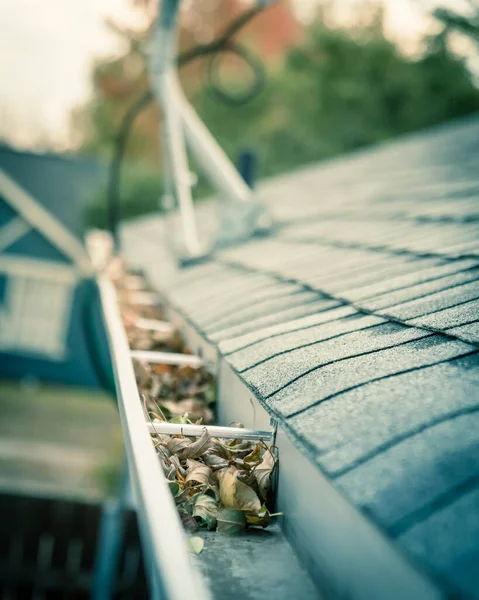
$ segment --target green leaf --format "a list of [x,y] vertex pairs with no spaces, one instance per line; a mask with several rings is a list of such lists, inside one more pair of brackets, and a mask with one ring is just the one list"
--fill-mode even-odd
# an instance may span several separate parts
[[257,443],[252,452],[246,456],[245,456],[243,460],[246,464],[251,466],[261,461],[261,454],[263,447],[262,443]]
[[224,457],[229,460],[234,456],[238,458],[241,458],[248,455],[251,451],[251,442],[247,441],[239,440],[234,440],[229,444],[225,444],[219,440],[215,440],[214,447],[217,454]]
[[213,405],[216,401],[216,386],[214,382],[207,388],[207,389],[205,393],[205,400],[208,405]]
[[199,494],[196,498],[195,504],[193,510],[193,516],[198,519],[207,526],[208,530],[214,530],[217,522],[217,512],[218,510],[217,503],[214,498],[206,494]]
[[219,508],[217,514],[217,532],[226,535],[235,535],[244,531],[245,527],[245,518],[243,513],[239,510],[228,508]]
[[245,514],[246,522],[249,526],[260,526],[264,528],[268,526],[270,522],[271,515],[268,510],[265,504],[262,504],[260,511],[256,514]]
[[187,539],[187,545],[189,552],[193,553],[197,555],[201,553],[204,547],[204,540],[200,537],[191,537]]
[[179,510],[180,516],[183,526],[187,532],[193,533],[199,530],[199,525],[197,521],[183,508]]
[[178,482],[176,481],[168,481],[168,485],[172,494],[174,497],[178,495],[180,491],[180,486]]
[[238,480],[240,472],[232,466],[217,472],[220,485],[220,499],[223,506],[234,509],[250,512],[255,514],[259,512],[261,508],[261,503],[255,491],[247,485]]
[[169,421],[170,423],[179,424],[189,424],[190,422],[186,414],[178,416],[177,416],[172,419]]

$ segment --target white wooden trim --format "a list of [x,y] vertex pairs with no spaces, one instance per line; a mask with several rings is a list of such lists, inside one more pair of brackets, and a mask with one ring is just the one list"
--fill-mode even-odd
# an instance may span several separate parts
[[68,283],[75,283],[80,277],[78,271],[70,265],[62,264],[57,262],[17,256],[11,255],[0,254],[0,273],[5,273],[11,275],[25,276],[35,278],[51,280],[55,282]]
[[90,273],[92,269],[87,253],[80,242],[44,208],[28,193],[11,178],[5,171],[0,168],[0,191],[5,200],[21,214],[33,227],[39,231],[64,254],[73,261],[80,270],[85,273]]
[[0,352],[25,356],[33,356],[56,361],[63,361],[67,358],[68,348],[67,338],[75,286],[73,282],[53,281],[36,276],[17,274],[8,278],[5,299],[0,308]]
[[0,252],[4,250],[11,245],[24,236],[27,232],[31,230],[31,226],[27,224],[23,218],[19,217],[15,217],[1,227],[0,228]]

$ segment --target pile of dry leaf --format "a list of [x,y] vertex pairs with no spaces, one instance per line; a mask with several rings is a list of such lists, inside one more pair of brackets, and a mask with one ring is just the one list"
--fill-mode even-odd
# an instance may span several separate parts
[[[184,526],[190,532],[196,531],[201,527],[227,534],[242,532],[247,526],[267,526],[272,516],[267,507],[272,475],[276,462],[273,449],[264,443],[244,440],[211,438],[206,428],[199,438],[152,434],[152,438]],[[165,421],[187,424],[210,424],[214,422],[215,378],[203,367],[163,365],[134,360],[134,366],[138,386],[148,417],[153,421]],[[131,349],[156,350],[191,354],[176,329],[167,326],[161,309],[148,301],[150,292],[143,278],[129,274],[119,267],[114,279],[118,290],[121,313]],[[163,322],[163,326],[152,329],[144,326],[145,320]]]
[[259,526],[266,527],[269,523],[271,515],[266,505],[271,485],[271,477],[276,461],[271,449],[262,442],[254,442],[241,440],[212,438],[205,429],[201,437],[195,439],[179,436],[156,435],[153,439],[183,523],[187,531],[197,531],[201,526],[227,534],[234,534],[243,531],[246,526]]

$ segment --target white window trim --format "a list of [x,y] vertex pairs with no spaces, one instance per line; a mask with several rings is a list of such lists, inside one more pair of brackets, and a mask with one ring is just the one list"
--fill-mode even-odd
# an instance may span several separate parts
[[7,248],[23,237],[27,233],[32,229],[30,225],[28,225],[22,217],[14,217],[0,228],[0,252],[4,251]]

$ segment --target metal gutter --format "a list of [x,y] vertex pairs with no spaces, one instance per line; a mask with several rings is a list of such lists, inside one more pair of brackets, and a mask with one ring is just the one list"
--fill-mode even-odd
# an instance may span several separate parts
[[157,423],[149,422],[145,424],[151,433],[171,435],[179,435],[197,437],[201,436],[204,431],[208,432],[210,436],[214,437],[221,438],[271,442],[273,437],[273,432],[267,430],[263,431],[237,427],[230,427],[211,425],[186,425],[170,423]]
[[131,350],[130,355],[132,359],[143,361],[154,364],[162,364],[166,365],[199,367],[203,365],[202,359],[193,355],[172,353],[156,351],[138,350]]
[[186,538],[171,495],[151,440],[139,396],[128,343],[118,309],[118,302],[116,292],[112,284],[101,276],[98,283],[114,372],[119,410],[123,432],[125,449],[127,457],[129,474],[133,488],[143,549],[145,558],[145,568],[150,584],[152,598],[160,600],[209,600],[210,596],[202,579],[192,565],[186,549]]

